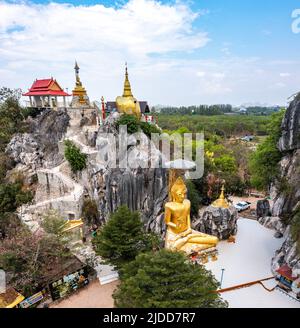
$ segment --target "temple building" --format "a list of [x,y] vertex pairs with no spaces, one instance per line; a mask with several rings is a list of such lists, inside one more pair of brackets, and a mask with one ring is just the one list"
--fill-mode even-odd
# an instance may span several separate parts
[[139,118],[142,114],[149,113],[150,113],[150,110],[147,101],[139,101],[133,96],[129,79],[127,66],[126,64],[125,73],[125,79],[124,83],[123,94],[122,96],[118,96],[115,101],[110,101],[106,102],[106,112],[109,113],[116,111],[123,113],[137,115]]
[[28,106],[35,108],[50,108],[67,107],[66,98],[71,95],[64,91],[60,86],[56,80],[51,77],[50,79],[36,79],[27,93],[24,93],[23,96],[29,96],[29,102]]
[[80,69],[77,63],[77,61],[75,61],[75,68],[74,66],[75,73],[76,83],[75,81],[75,86],[72,92],[73,98],[71,103],[71,107],[89,107],[90,105],[89,97],[88,96],[86,90],[83,86],[79,76],[79,69]]

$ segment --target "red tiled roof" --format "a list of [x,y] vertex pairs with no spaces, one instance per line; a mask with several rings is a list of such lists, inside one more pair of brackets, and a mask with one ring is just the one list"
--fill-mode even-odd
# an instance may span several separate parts
[[[28,92],[23,94],[23,96],[38,96],[44,95],[65,96],[70,96],[70,94],[66,93],[52,77],[51,79],[47,79],[35,80]],[[52,88],[55,86],[57,88]]]
[[279,268],[276,272],[280,274],[282,276],[288,279],[293,281],[297,278],[292,276],[292,272],[291,268],[287,265],[283,265],[283,266]]

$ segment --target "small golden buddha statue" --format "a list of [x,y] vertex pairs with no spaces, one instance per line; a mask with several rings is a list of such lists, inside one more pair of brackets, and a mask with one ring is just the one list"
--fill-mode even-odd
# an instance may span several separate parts
[[135,97],[134,99],[131,89],[131,87],[128,76],[127,64],[126,66],[124,87],[123,96],[118,96],[116,99],[116,106],[119,113],[129,114],[136,115],[139,119],[141,116],[141,111],[139,103]]
[[167,230],[165,243],[165,247],[169,249],[185,251],[188,254],[208,249],[216,246],[218,242],[218,238],[210,235],[195,231],[191,229],[190,211],[191,205],[190,201],[186,199],[187,189],[183,179],[179,176],[171,189],[171,193],[172,201],[165,204],[165,221],[167,226]]

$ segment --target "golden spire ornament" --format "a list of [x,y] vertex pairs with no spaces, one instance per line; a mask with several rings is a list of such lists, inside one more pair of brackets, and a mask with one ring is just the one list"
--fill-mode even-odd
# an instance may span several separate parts
[[226,199],[225,196],[225,188],[223,183],[221,190],[221,193],[218,199],[212,203],[212,206],[220,208],[229,208],[229,204]]
[[135,99],[132,93],[131,88],[131,87],[128,76],[128,71],[127,64],[126,62],[125,71],[125,77],[123,95],[116,98],[116,106],[119,113],[121,113],[129,115],[134,115],[138,117],[139,119],[141,116],[141,111],[139,103],[136,98]]
[[124,86],[123,97],[133,97],[133,94],[132,94],[130,82],[128,76],[128,72],[127,63],[125,63],[125,77]]

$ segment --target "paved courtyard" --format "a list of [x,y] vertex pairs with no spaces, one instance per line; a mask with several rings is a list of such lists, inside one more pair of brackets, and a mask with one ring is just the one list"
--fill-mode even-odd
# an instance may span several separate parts
[[88,286],[80,290],[66,299],[52,305],[49,307],[56,308],[113,308],[113,301],[112,294],[118,283],[118,280],[108,284],[100,285],[98,279],[89,284]]

